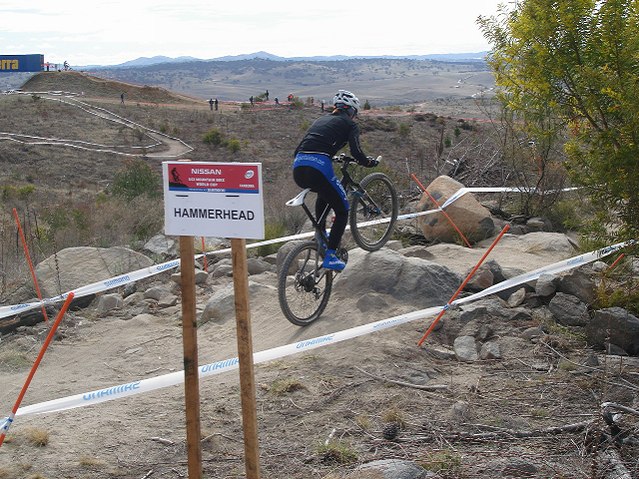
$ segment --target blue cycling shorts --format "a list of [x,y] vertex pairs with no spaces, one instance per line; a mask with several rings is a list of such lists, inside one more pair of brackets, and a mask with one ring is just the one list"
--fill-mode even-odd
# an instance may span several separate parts
[[[338,194],[341,199],[346,211],[348,211],[349,207],[346,191],[334,172],[331,157],[325,154],[317,153],[308,153],[300,152],[295,157],[293,164],[293,169],[304,166],[310,167],[320,172],[325,178],[331,186]],[[321,194],[322,192],[313,188],[313,190]]]

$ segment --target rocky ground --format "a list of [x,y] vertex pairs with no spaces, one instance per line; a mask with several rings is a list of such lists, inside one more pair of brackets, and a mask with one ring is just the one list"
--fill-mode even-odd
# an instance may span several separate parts
[[[534,284],[519,300],[492,296],[450,311],[421,347],[416,346],[433,316],[343,342],[257,365],[257,408],[261,475],[266,478],[463,478],[527,477],[550,478],[637,477],[636,446],[614,443],[601,405],[608,401],[632,411],[636,409],[638,364],[635,358],[605,354],[586,345],[582,326],[565,326],[556,321],[547,298],[534,291]],[[62,412],[18,417],[0,451],[0,478],[187,477],[183,387],[173,386],[145,394]],[[137,292],[116,290],[121,306],[109,310],[103,297],[66,317],[24,400],[27,405],[182,370],[181,308],[176,283],[166,274],[138,283]],[[254,350],[261,351],[445,303],[488,244],[471,249],[452,245],[385,250],[370,254],[354,250],[323,318],[304,329],[289,324],[278,309],[274,257],[251,260],[251,310]],[[204,477],[245,478],[240,398],[237,371],[205,378],[201,383],[201,410]],[[229,259],[219,258],[197,288],[199,360],[202,365],[236,356],[235,314],[224,298],[230,294]],[[510,236],[489,257],[510,276],[576,255],[568,238],[553,232]],[[46,333],[47,325],[43,323],[0,337],[0,402],[8,413]],[[625,437],[637,433],[636,416],[630,412],[617,421]],[[460,337],[474,338],[476,355],[466,356]],[[629,476],[600,476],[599,470],[609,473],[622,464]],[[420,274],[420,286],[408,287],[407,278]],[[406,276],[389,275],[402,270]],[[554,280],[556,292],[562,283]]]

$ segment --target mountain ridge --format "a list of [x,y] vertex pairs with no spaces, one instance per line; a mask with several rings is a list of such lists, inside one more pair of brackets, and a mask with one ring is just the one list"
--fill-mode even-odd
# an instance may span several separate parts
[[259,59],[277,61],[337,61],[357,59],[397,59],[420,60],[433,60],[453,62],[463,61],[461,62],[474,61],[483,62],[487,52],[449,53],[418,55],[340,55],[283,57],[262,51],[252,53],[233,55],[205,59],[189,56],[170,57],[161,55],[150,57],[142,57],[119,64],[111,65],[97,65],[77,66],[76,69],[122,68],[147,66],[165,63],[207,62],[222,61],[235,61]]

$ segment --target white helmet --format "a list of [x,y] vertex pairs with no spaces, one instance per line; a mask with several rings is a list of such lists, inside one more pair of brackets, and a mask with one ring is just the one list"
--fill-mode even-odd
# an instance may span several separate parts
[[360,102],[358,98],[352,93],[348,91],[344,90],[339,90],[333,99],[333,105],[337,108],[342,108],[349,107],[353,108],[357,113],[360,108]]

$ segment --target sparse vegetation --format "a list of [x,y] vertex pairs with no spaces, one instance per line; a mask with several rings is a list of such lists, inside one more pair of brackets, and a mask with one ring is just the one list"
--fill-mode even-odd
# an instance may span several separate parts
[[78,461],[78,462],[81,467],[87,468],[91,468],[100,467],[105,465],[104,461],[98,458],[89,456],[81,456]]
[[145,160],[127,160],[123,168],[116,172],[111,190],[115,196],[128,200],[141,196],[146,196],[150,198],[158,198],[161,194],[161,177],[145,162]]
[[28,368],[32,363],[24,352],[11,348],[6,348],[0,352],[0,365],[6,368],[18,370],[22,370]]
[[306,389],[306,388],[298,379],[290,378],[286,378],[282,379],[279,379],[274,382],[269,389],[270,393],[276,396],[281,396],[293,392]]
[[462,463],[461,457],[459,453],[453,450],[445,449],[429,453],[427,453],[425,458],[418,461],[419,463],[425,470],[435,472],[444,476],[445,477],[459,477],[462,471],[461,467]]
[[358,456],[356,452],[351,445],[341,441],[335,441],[331,440],[318,446],[317,450],[318,454],[322,456],[322,461],[326,463],[341,464],[348,464],[356,461]]

